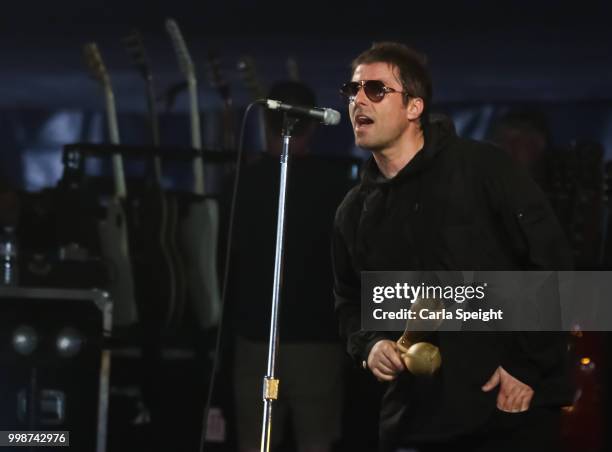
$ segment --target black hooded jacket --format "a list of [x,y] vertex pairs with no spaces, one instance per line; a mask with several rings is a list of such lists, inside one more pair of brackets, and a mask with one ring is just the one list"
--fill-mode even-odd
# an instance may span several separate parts
[[[335,300],[341,335],[346,339],[348,352],[359,365],[366,360],[372,346],[381,339],[397,340],[401,334],[360,331],[360,271],[440,270],[568,270],[572,268],[571,252],[563,233],[544,195],[526,173],[514,163],[507,154],[493,145],[459,138],[449,120],[431,121],[426,130],[424,147],[393,179],[385,179],[372,158],[364,164],[361,183],[349,192],[337,210],[333,238],[333,260],[335,276]],[[433,378],[417,377],[403,371],[389,386],[383,400],[381,416],[381,434],[384,440],[394,436],[405,441],[442,440],[478,430],[495,411],[497,390],[484,393],[481,388],[500,364],[512,375],[532,387],[536,391],[530,407],[557,407],[572,403],[573,390],[569,377],[566,334],[560,333],[525,332],[438,332],[432,342],[438,344],[444,361],[440,370]]]

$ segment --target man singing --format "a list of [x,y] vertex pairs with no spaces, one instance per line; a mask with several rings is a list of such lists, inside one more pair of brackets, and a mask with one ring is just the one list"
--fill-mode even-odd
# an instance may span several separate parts
[[439,347],[443,362],[439,371],[429,378],[412,374],[405,367],[396,344],[399,334],[360,330],[360,271],[468,270],[562,270],[571,268],[571,252],[549,205],[532,180],[503,151],[491,145],[458,138],[450,121],[429,117],[432,90],[430,74],[422,56],[401,43],[377,43],[353,60],[351,80],[340,89],[346,99],[357,145],[373,154],[363,167],[361,182],[349,192],[336,212],[333,240],[336,309],[349,355],[388,387],[381,406],[380,425],[381,450],[415,449],[421,451],[467,450],[474,451],[558,450],[560,406],[571,404],[573,393],[569,379],[566,337],[562,333],[524,332],[437,332],[430,340]]

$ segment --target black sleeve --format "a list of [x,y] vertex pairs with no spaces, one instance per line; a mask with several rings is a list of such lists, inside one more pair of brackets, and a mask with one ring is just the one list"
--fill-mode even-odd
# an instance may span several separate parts
[[[573,268],[571,250],[560,225],[544,194],[523,168],[521,168],[503,151],[493,148],[487,159],[489,168],[483,177],[486,184],[486,191],[492,206],[523,264],[523,268],[530,270],[569,270]],[[514,332],[509,335],[501,365],[512,375],[533,388],[541,387],[553,381],[559,381],[567,371],[569,358],[567,352],[568,334],[559,331]]]
[[493,210],[499,217],[515,251],[520,254],[525,270],[573,270],[572,253],[564,233],[545,195],[528,173],[501,150],[494,148],[492,152],[496,155],[489,159],[491,170],[484,175],[487,194]]
[[334,287],[335,309],[339,324],[339,332],[342,339],[346,341],[348,353],[356,364],[360,366],[366,361],[372,347],[380,340],[389,338],[387,334],[380,332],[361,330],[360,298],[361,284],[359,273],[354,270],[349,251],[336,223],[332,235],[332,259],[334,275]]

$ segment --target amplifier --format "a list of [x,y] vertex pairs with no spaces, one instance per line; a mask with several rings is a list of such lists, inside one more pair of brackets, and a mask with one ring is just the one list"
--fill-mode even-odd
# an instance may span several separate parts
[[104,349],[104,339],[110,335],[112,316],[112,303],[107,293],[99,290],[52,289],[19,287],[0,287],[0,430],[13,431],[69,431],[70,449],[82,452],[105,452],[110,370],[110,351]]

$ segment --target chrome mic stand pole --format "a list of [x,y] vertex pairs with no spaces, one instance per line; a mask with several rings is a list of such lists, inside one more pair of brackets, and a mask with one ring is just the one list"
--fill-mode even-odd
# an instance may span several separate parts
[[263,381],[263,399],[264,403],[261,445],[260,452],[270,452],[271,442],[273,403],[278,397],[279,380],[275,376],[276,360],[278,345],[278,315],[281,298],[284,255],[285,214],[288,174],[289,148],[292,130],[298,120],[285,114],[282,137],[283,141],[280,163],[280,180],[276,238],[276,244],[272,302],[267,371]]

